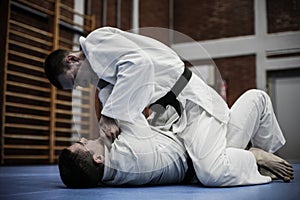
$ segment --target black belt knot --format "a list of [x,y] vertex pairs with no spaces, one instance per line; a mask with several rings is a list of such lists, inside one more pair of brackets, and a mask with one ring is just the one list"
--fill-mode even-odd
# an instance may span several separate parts
[[167,105],[170,105],[175,108],[175,109],[179,116],[181,116],[181,115],[183,108],[181,104],[178,100],[177,97],[187,84],[189,81],[192,75],[192,73],[186,66],[184,70],[184,71],[180,77],[170,91],[165,95],[159,99],[154,103],[149,106],[151,110],[155,111],[155,116],[153,120],[151,120],[155,122],[160,115],[166,110]]

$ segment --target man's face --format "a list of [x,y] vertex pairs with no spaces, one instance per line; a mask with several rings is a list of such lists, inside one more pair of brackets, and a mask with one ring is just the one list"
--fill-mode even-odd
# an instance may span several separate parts
[[58,76],[58,80],[61,84],[63,88],[64,89],[68,90],[73,89],[75,81],[79,68],[79,66],[71,66],[71,68],[66,71]]
[[104,147],[103,142],[99,139],[92,140],[88,140],[84,138],[83,138],[78,142],[69,147],[69,149],[73,152],[75,152],[77,150],[87,151],[88,152],[93,156],[94,160],[98,158],[100,158],[104,160]]
[[95,86],[97,85],[99,79],[97,75],[92,69],[87,59],[84,59],[81,63],[80,67],[77,72],[74,84],[76,88],[77,86],[82,87],[84,88],[87,87],[91,84]]
[[98,82],[98,78],[97,74],[93,71],[87,59],[81,59],[73,61],[65,62],[65,66],[66,64],[70,68],[63,73],[58,76],[58,80],[61,84],[64,90],[65,89],[72,89],[77,87],[77,86],[85,88],[89,86],[91,84],[96,86]]

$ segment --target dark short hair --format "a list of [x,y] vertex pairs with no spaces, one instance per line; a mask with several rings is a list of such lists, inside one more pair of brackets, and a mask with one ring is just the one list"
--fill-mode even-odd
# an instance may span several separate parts
[[59,163],[58,161],[60,176],[62,181],[67,187],[74,188],[80,188],[97,187],[100,182],[102,178],[103,174],[103,166],[96,165],[93,161],[92,155],[88,152],[79,149],[74,152],[68,149],[63,149],[59,157]]
[[58,76],[62,73],[68,69],[68,66],[63,63],[63,60],[68,53],[69,51],[58,49],[49,54],[45,60],[44,67],[45,73],[51,84],[55,86],[55,87],[59,89],[63,89],[62,85],[61,84],[58,80]]

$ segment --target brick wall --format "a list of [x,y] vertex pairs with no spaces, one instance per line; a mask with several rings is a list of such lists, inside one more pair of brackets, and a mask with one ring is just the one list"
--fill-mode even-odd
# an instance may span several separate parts
[[[121,21],[119,29],[120,28],[124,30],[128,30],[131,29],[131,25],[132,7],[132,0],[122,0],[121,3],[121,8],[120,19]],[[108,0],[107,3],[107,11],[106,26],[110,26],[115,27],[117,26],[117,0]],[[103,8],[103,1],[101,0],[93,0],[92,2],[91,11],[94,16],[95,14],[95,24],[96,28],[102,27],[103,26],[102,22]]]
[[114,28],[117,24],[116,20],[117,10],[117,1],[115,0],[108,0],[107,3],[107,24],[105,25],[110,26],[114,26]]
[[256,84],[255,80],[256,80],[255,56],[244,56],[242,57],[234,57],[228,58],[214,59],[214,61],[220,72],[222,77],[226,82],[227,86],[227,101],[229,106],[233,106],[232,105],[239,96],[247,90],[249,89],[256,88]]
[[100,0],[101,1],[95,0],[93,0],[91,4],[91,12],[93,16],[94,14],[95,18],[95,27],[97,28],[102,26],[102,1]]
[[[234,0],[226,1],[228,0],[174,0],[174,29],[187,35],[198,41],[219,38],[238,36],[246,35],[250,35],[254,33],[254,18],[253,3],[254,1],[250,0],[246,1]],[[182,40],[177,42],[183,42]]]
[[124,30],[128,30],[131,29],[132,12],[132,0],[122,0],[121,3],[122,3],[121,6],[121,26],[120,28]]
[[140,22],[140,27],[158,27],[169,28],[169,0],[140,0],[140,12],[139,17],[140,15],[139,24]]
[[271,33],[281,32],[288,31],[295,31],[300,30],[300,1],[298,0],[267,0],[267,6],[268,28],[268,32]]

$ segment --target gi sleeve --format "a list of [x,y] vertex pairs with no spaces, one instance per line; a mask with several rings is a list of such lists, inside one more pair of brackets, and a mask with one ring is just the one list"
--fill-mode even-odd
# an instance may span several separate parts
[[99,90],[98,97],[99,99],[102,104],[102,105],[106,105],[105,104],[112,91],[113,87],[113,85],[109,84],[108,85]]
[[102,111],[102,114],[109,117],[125,121],[133,122],[136,117],[142,113],[146,106],[148,106],[150,100],[154,89],[154,78],[154,69],[151,60],[140,50],[138,51],[130,52],[120,58],[116,64],[117,69],[117,73],[116,82],[112,90],[111,94],[108,98],[106,102]]
[[117,32],[110,31],[112,29],[106,29],[108,30],[95,32],[88,36],[85,42],[84,48],[92,67],[101,79],[105,80],[113,85],[110,95],[105,100],[101,114],[116,119],[131,122],[139,115],[142,114],[143,110],[148,106],[154,91],[154,67],[150,56],[136,43],[124,36],[121,31]]

